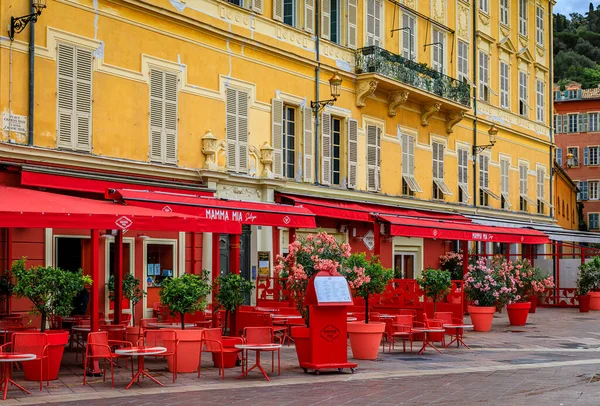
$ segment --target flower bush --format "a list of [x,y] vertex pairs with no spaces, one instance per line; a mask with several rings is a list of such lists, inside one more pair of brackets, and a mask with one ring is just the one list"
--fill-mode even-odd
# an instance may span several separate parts
[[594,256],[591,261],[584,264],[579,267],[579,272],[577,280],[577,285],[579,295],[586,295],[589,291],[593,291],[597,290],[600,283],[600,256]]
[[291,243],[288,247],[289,253],[285,256],[277,255],[276,259],[275,274],[287,280],[287,287],[296,304],[297,308],[305,319],[308,320],[308,310],[304,303],[304,298],[309,279],[317,273],[321,271],[332,273],[339,271],[342,261],[350,256],[350,247],[348,243],[339,244],[334,237],[323,231],[315,235],[310,234]]
[[393,269],[383,267],[380,262],[378,256],[372,256],[370,260],[366,260],[366,253],[354,253],[344,260],[341,273],[347,280],[353,291],[354,296],[361,297],[365,300],[365,322],[369,323],[369,297],[374,294],[380,294],[385,290],[388,281],[394,277],[394,273]]
[[453,251],[449,251],[439,257],[440,265],[441,269],[450,272],[450,276],[452,280],[463,280],[463,257],[462,253],[458,253]]
[[488,267],[484,258],[479,258],[474,265],[469,265],[468,272],[464,277],[465,283],[465,291],[468,301],[477,306],[484,306],[489,307],[494,306],[498,306],[501,300],[501,296],[507,294],[507,289],[503,282],[503,278],[499,274],[498,270],[493,267]]
[[545,291],[554,287],[553,277],[545,275],[539,268],[533,267],[527,259],[523,259],[513,263],[510,261],[504,261],[501,263],[499,273],[506,288],[504,295],[501,299],[503,303],[511,304],[529,301],[531,296]]

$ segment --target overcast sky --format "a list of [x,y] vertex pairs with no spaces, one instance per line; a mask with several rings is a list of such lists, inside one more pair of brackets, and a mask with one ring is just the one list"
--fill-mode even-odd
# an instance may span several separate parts
[[598,4],[598,0],[590,1],[591,0],[557,0],[557,4],[553,8],[554,13],[559,13],[567,16],[571,13],[577,12],[583,15],[589,10],[589,5],[591,1],[596,8]]

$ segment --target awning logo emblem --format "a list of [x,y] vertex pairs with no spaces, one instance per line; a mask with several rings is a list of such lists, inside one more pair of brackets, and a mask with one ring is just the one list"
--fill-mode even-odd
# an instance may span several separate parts
[[120,216],[115,222],[115,223],[120,229],[125,230],[129,229],[130,227],[133,223],[133,221],[129,219],[129,218],[125,216]]
[[286,224],[286,225],[290,223],[291,221],[290,217],[286,215],[283,219],[284,224]]
[[162,211],[165,212],[169,212],[169,213],[173,211],[169,206],[164,206],[166,207],[163,207]]

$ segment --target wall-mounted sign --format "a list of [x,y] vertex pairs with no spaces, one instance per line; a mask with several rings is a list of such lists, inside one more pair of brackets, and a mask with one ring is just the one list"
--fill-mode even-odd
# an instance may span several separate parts
[[371,251],[373,250],[375,243],[374,237],[374,233],[372,230],[368,230],[363,237],[363,242],[367,248]]
[[12,114],[9,116],[8,112],[3,112],[2,119],[2,130],[7,131],[25,134],[27,133],[27,116]]
[[258,251],[257,254],[258,260],[258,264],[259,276],[270,276],[270,252],[268,251]]

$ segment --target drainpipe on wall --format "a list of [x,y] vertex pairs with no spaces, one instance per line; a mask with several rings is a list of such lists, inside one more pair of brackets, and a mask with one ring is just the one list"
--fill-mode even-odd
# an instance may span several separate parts
[[[477,116],[477,74],[478,68],[477,63],[478,59],[477,50],[477,0],[472,1],[473,13],[472,12],[473,29],[473,41],[472,45],[473,49],[472,55],[473,55],[472,67],[473,71],[473,109],[474,113],[473,128],[473,146],[474,148],[477,144],[477,125],[478,121]],[[473,148],[473,206],[476,208],[477,206],[478,191],[477,186],[477,151]]]
[[[316,59],[317,65],[315,69],[315,101],[319,101],[319,89],[320,67],[320,0],[315,0],[315,34],[316,40],[315,44],[316,48]],[[314,166],[315,172],[314,174],[315,184],[319,184],[319,117],[318,112],[315,115],[314,137],[315,141],[314,158]]]
[[[34,31],[35,24],[30,22],[29,56],[29,93],[28,124],[28,145],[33,147],[34,139],[34,76],[35,40],[35,29]],[[32,14],[37,13],[33,5],[33,0],[32,0],[30,7],[30,13]]]
[[[550,144],[549,148],[550,154],[549,160],[550,170],[550,179],[549,192],[550,194],[548,203],[553,204],[553,175],[554,171],[553,144],[553,130],[554,132],[553,123],[554,123],[553,116],[553,63],[553,52],[549,52],[549,77],[550,79],[548,84],[549,88],[547,92],[547,99],[549,100],[548,119],[550,122],[550,132],[549,130]],[[549,50],[553,49],[553,25],[552,2],[550,2],[548,7],[549,23],[548,37],[549,43],[547,47]],[[550,206],[550,217],[552,218],[554,214],[554,209]]]

